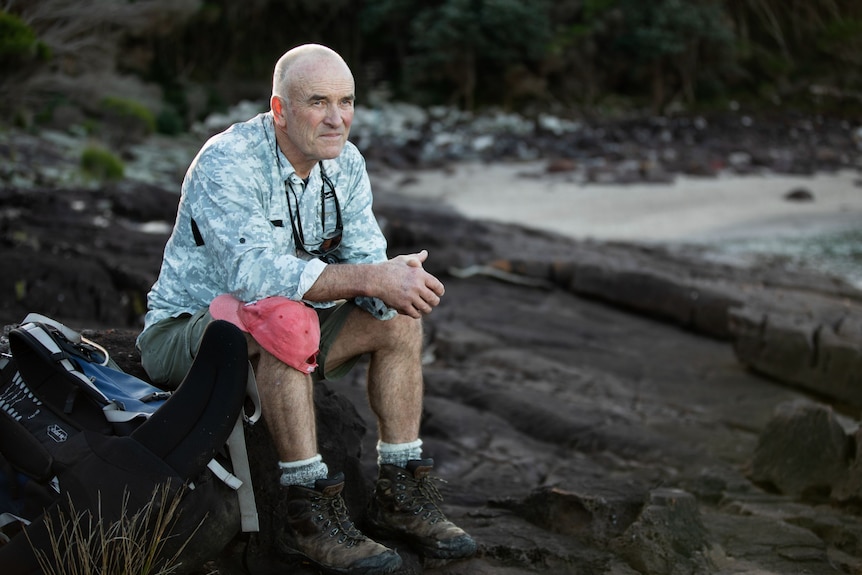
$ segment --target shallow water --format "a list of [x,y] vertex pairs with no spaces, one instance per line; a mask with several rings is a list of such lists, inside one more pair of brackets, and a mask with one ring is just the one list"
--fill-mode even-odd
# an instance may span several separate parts
[[752,265],[768,263],[774,265],[779,265],[787,269],[812,271],[844,279],[857,288],[862,289],[862,228],[856,227],[812,234],[784,235],[729,239],[718,245],[711,246],[708,251],[715,257]]

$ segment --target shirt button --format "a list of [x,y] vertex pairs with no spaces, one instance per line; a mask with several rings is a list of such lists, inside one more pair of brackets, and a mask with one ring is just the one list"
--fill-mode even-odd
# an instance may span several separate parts
[[242,237],[239,239],[239,243],[244,244],[246,241],[246,239]]

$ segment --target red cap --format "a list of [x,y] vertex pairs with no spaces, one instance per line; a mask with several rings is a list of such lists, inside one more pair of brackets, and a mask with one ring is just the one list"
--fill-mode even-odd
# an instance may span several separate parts
[[320,330],[318,316],[312,308],[300,302],[281,296],[274,296],[246,304],[229,294],[222,294],[212,301],[209,309],[213,318],[229,321],[252,336],[261,346],[286,364],[304,373],[311,373],[317,366],[316,357],[319,350]]

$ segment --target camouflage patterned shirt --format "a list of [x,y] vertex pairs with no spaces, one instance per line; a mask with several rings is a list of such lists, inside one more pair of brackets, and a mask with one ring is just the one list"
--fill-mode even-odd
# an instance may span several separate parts
[[[296,247],[291,221],[302,226],[303,241],[309,246],[319,244],[324,233],[321,212],[322,177],[318,166],[304,183],[276,145],[272,113],[263,113],[245,122],[236,124],[208,141],[193,160],[184,178],[176,222],[166,246],[159,276],[148,295],[148,307],[144,329],[161,320],[203,310],[218,294],[229,293],[246,302],[277,295],[300,301],[328,264]],[[326,174],[334,185],[343,221],[342,241],[332,255],[336,263],[373,263],[387,260],[386,241],[372,212],[372,193],[363,157],[349,141],[336,159],[323,161]],[[397,313],[377,298],[356,298],[359,305],[380,319],[390,319]],[[290,183],[293,193],[288,204],[286,181]],[[317,307],[327,307],[334,303],[306,302]]]

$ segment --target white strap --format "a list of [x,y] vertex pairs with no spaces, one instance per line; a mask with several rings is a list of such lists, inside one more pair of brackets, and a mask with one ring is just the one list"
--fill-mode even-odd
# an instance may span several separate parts
[[249,465],[242,418],[238,417],[234,427],[227,441],[227,445],[234,473],[242,480],[242,485],[237,489],[237,493],[241,517],[242,532],[259,532],[259,521]]
[[24,324],[37,322],[52,326],[61,331],[70,342],[76,343],[80,343],[82,339],[82,335],[61,323],[49,317],[36,313],[29,313],[21,323]]
[[207,466],[214,475],[232,489],[237,490],[241,487],[242,481],[234,475],[230,473],[227,469],[214,459],[211,459],[207,465]]
[[107,421],[111,423],[126,423],[138,417],[149,418],[151,413],[136,411],[128,411],[121,409],[113,400],[109,404],[103,407],[103,413]]
[[254,407],[254,412],[251,416],[245,415],[244,409],[242,413],[246,421],[253,425],[260,419],[262,413],[261,402],[253,368],[251,362],[248,363],[247,386],[246,393],[251,400]]
[[[7,512],[0,514],[0,531],[4,527],[11,524],[16,523],[26,526],[30,525],[30,521],[10,513]],[[0,546],[7,544],[11,541],[10,537],[1,531],[0,532]]]
[[18,522],[24,525],[30,525],[30,521],[26,519],[13,514],[8,512],[0,514],[0,528],[4,527],[7,525]]

